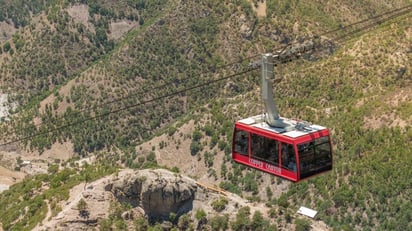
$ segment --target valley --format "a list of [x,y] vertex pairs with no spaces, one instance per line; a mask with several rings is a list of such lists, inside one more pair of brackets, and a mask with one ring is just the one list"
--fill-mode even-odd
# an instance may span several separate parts
[[[48,230],[68,228],[114,230],[362,230],[410,230],[412,212],[411,181],[412,105],[412,46],[411,11],[382,21],[375,17],[412,4],[409,0],[381,1],[318,1],[256,0],[222,1],[139,0],[123,2],[111,1],[0,1],[0,56],[0,208],[0,226],[4,230]],[[333,156],[333,171],[296,183],[236,164],[231,158],[234,121],[264,112],[260,85],[261,69],[253,65],[260,62],[262,54],[306,42],[320,34],[324,48],[276,67],[275,100],[282,116],[308,121],[328,127],[331,133]],[[123,196],[139,187],[148,178],[154,178],[163,194],[182,199],[189,194],[193,201],[191,209],[178,210],[170,203],[170,210],[150,218],[143,190],[127,199]],[[371,18],[376,22],[373,27],[345,34],[350,26]],[[301,205],[319,212],[314,220],[296,213]],[[186,193],[171,190],[180,185]],[[120,187],[109,191],[111,182]],[[150,172],[155,175],[134,178]],[[180,183],[183,178],[192,183]],[[130,182],[121,187],[119,182]]]

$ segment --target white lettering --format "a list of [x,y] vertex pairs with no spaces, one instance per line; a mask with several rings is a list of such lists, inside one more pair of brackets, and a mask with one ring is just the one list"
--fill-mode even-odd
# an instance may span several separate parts
[[262,162],[258,160],[253,159],[249,159],[249,163],[258,167],[262,168],[263,166],[263,162]]
[[279,173],[280,175],[281,171],[281,168],[278,167],[271,164],[267,163],[254,159],[249,159],[249,163],[259,168],[264,168],[272,172]]
[[281,172],[281,169],[279,167],[266,163],[265,165],[266,169],[267,169],[274,172],[279,173]]

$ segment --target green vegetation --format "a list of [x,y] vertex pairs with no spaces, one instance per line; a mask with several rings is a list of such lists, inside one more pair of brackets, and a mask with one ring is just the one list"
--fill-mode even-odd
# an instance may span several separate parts
[[238,210],[238,212],[236,215],[236,219],[231,224],[231,228],[234,230],[277,230],[277,226],[274,226],[276,225],[270,223],[270,221],[263,218],[262,213],[258,211],[256,211],[253,215],[252,219],[249,217],[251,216],[250,209],[249,207],[243,207]]
[[[5,230],[31,230],[46,217],[47,211],[47,207],[46,200],[51,204],[52,212],[60,209],[56,205],[59,201],[68,199],[69,195],[69,190],[74,186],[84,181],[85,174],[89,176],[90,180],[94,180],[98,178],[113,173],[117,168],[111,164],[109,160],[101,159],[95,166],[87,165],[83,167],[67,168],[55,174],[46,175],[44,174],[26,178],[21,182],[10,187],[10,189],[0,194],[0,207],[3,208],[0,212],[0,220]],[[80,208],[87,209],[87,204],[79,204]]]
[[89,217],[88,205],[86,201],[82,198],[81,198],[77,205],[77,208],[79,211],[80,218],[81,217],[87,220]]
[[30,20],[30,13],[37,14],[43,10],[44,10],[46,6],[49,6],[52,0],[47,1],[41,0],[31,0],[27,1],[23,0],[13,1],[1,0],[0,3],[2,6],[0,10],[0,21],[6,21],[10,20],[16,28],[23,27],[28,25]]
[[199,220],[207,219],[206,218],[207,214],[206,213],[203,209],[200,209],[196,211],[195,218]]
[[222,216],[219,215],[215,215],[217,216],[211,218],[209,222],[213,230],[218,230],[218,231],[222,230],[227,230],[229,227],[229,216],[226,214]]
[[[398,19],[379,26],[376,30],[342,43],[330,57],[324,57],[313,62],[299,61],[279,66],[276,71],[284,80],[275,86],[277,102],[282,116],[302,119],[329,127],[332,133],[334,156],[334,168],[332,172],[297,184],[291,184],[288,191],[275,198],[275,186],[284,181],[272,176],[270,185],[262,185],[265,179],[260,172],[230,162],[231,140],[234,120],[262,112],[258,90],[260,72],[256,71],[224,81],[185,92],[181,90],[235,73],[238,67],[226,65],[245,57],[272,50],[280,44],[315,33],[321,33],[387,11],[392,7],[373,0],[365,4],[354,1],[267,1],[267,18],[258,18],[248,0],[222,1],[210,0],[198,2],[186,1],[178,5],[175,1],[147,0],[129,1],[119,4],[109,1],[95,1],[88,3],[89,25],[75,22],[64,8],[77,1],[0,1],[0,21],[13,22],[14,26],[24,28],[0,44],[0,72],[2,88],[14,93],[9,101],[20,103],[11,122],[0,124],[4,139],[31,137],[22,141],[28,150],[38,150],[41,154],[57,142],[72,142],[79,157],[98,152],[102,154],[101,158],[135,169],[158,167],[155,153],[158,149],[179,148],[179,143],[164,142],[154,146],[151,153],[142,153],[134,149],[136,145],[164,132],[171,138],[178,131],[179,126],[170,126],[171,122],[194,120],[196,128],[191,136],[190,153],[209,168],[208,174],[217,180],[220,187],[254,201],[268,201],[271,217],[282,223],[294,224],[297,230],[307,230],[309,224],[306,220],[293,218],[291,214],[302,204],[319,210],[318,217],[334,229],[411,230],[410,180],[412,159],[410,153],[412,139],[411,68],[410,36],[406,31],[411,24],[410,18]],[[61,208],[56,204],[68,196],[68,189],[80,182],[87,182],[116,170],[108,162],[95,166],[72,167],[59,171],[59,165],[51,165],[48,170],[50,174],[29,178],[0,195],[0,218],[5,230],[16,229],[29,230],[44,218],[48,202],[56,214]],[[196,213],[196,218],[218,230],[233,229],[276,230],[259,212],[252,214],[248,208],[240,208],[233,222],[224,214],[208,217],[204,211]],[[129,20],[137,25],[120,40],[111,39],[110,21]],[[129,208],[115,205],[110,218],[99,223],[102,229],[123,229],[126,225],[118,213]],[[173,218],[176,227],[190,229],[188,217]],[[159,229],[159,223],[152,227],[143,219],[136,219],[135,226],[143,229]],[[30,12],[35,15],[44,12],[48,17],[40,17],[38,25],[31,21]],[[215,210],[220,211],[226,204],[220,199],[214,202]],[[220,166],[216,166],[216,158],[224,158]],[[252,59],[247,59],[238,66],[246,66]],[[48,135],[34,136],[40,132]],[[181,172],[176,166],[174,172]]]
[[[130,210],[130,206],[124,204],[120,204],[120,203],[116,201],[111,204],[108,219],[102,219],[99,221],[100,229],[103,230],[126,230],[127,226],[125,222],[122,217],[122,213]],[[139,227],[143,229],[150,226],[149,225],[147,221],[147,220],[142,218],[138,218],[135,222],[136,227]]]
[[218,212],[219,212],[223,211],[226,207],[227,203],[228,205],[228,200],[224,197],[222,197],[217,200],[213,201],[211,205],[212,205],[213,209],[217,211]]
[[295,224],[296,226],[295,230],[298,231],[307,231],[311,230],[311,225],[310,221],[306,219],[301,219],[299,218],[295,220]]

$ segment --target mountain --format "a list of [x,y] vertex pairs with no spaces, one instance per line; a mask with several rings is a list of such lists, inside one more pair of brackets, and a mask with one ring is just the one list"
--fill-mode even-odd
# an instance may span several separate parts
[[[338,41],[342,31],[353,24],[410,5],[408,0],[386,1],[369,0],[361,3],[357,1],[249,1],[245,0],[229,1],[159,1],[32,1],[1,1],[0,18],[0,71],[1,93],[8,95],[9,115],[0,123],[2,145],[1,162],[11,169],[25,169],[21,160],[31,160],[34,167],[49,162],[44,171],[52,174],[31,176],[0,195],[1,208],[15,208],[2,211],[0,220],[4,228],[32,228],[46,216],[46,212],[59,213],[58,202],[67,200],[69,189],[83,181],[91,181],[114,172],[121,167],[137,169],[164,167],[240,195],[257,203],[266,204],[270,212],[266,214],[279,229],[306,227],[308,220],[293,215],[301,205],[319,210],[318,219],[335,229],[376,230],[411,229],[411,157],[409,147],[412,141],[411,118],[411,12],[379,23],[375,27],[361,30]],[[333,44],[329,51],[308,60],[300,59],[275,68],[282,79],[275,87],[275,97],[282,116],[302,119],[331,128],[333,141],[334,167],[333,172],[296,184],[237,165],[230,161],[231,139],[234,121],[262,112],[259,87],[260,71],[248,71],[244,74],[235,74],[248,69],[249,64],[258,61],[262,53],[275,51],[288,44],[307,40],[318,34]],[[81,165],[76,160],[91,157],[93,164]],[[53,210],[46,207],[54,204]]]

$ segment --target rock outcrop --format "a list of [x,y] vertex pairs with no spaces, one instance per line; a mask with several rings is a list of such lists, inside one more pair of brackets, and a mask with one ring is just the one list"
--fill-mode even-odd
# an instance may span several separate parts
[[112,192],[115,197],[120,201],[131,205],[134,207],[141,207],[149,220],[161,220],[168,219],[171,213],[179,215],[192,210],[197,186],[195,182],[189,178],[178,175],[166,170],[160,169],[154,170],[145,170],[135,171],[127,176],[113,181],[105,186],[105,189]]
[[53,230],[85,230],[100,229],[100,221],[110,219],[111,209],[114,203],[123,203],[133,206],[121,212],[121,217],[127,226],[127,230],[135,230],[134,221],[143,215],[152,223],[159,222],[164,230],[169,230],[174,226],[170,218],[173,212],[176,219],[186,212],[192,225],[201,229],[205,224],[203,220],[198,220],[195,214],[200,209],[204,210],[208,217],[212,217],[222,214],[214,208],[213,203],[224,196],[228,201],[224,209],[224,214],[228,214],[230,219],[234,219],[239,208],[246,206],[250,207],[251,214],[258,211],[264,214],[268,213],[269,208],[262,203],[258,204],[251,203],[237,195],[226,192],[222,194],[216,193],[210,185],[203,184],[187,177],[162,169],[147,169],[143,170],[123,169],[117,173],[86,184],[84,182],[72,188],[68,200],[59,202],[62,210],[55,215],[51,207],[51,203],[47,200],[48,211],[45,219],[33,229],[34,231]]
[[[72,188],[70,194],[70,198],[66,201],[59,202],[63,209],[59,213],[53,216],[49,205],[49,210],[47,215],[43,222],[33,229],[38,231],[43,230],[83,230],[98,226],[99,220],[107,219],[110,213],[111,204],[115,201],[128,204],[135,208],[122,213],[122,218],[126,221],[130,221],[138,216],[145,215],[150,221],[167,221],[171,213],[175,213],[177,216],[190,211],[199,207],[199,201],[195,201],[196,193],[203,191],[198,189],[195,181],[163,169],[149,170],[139,170],[125,169],[116,174],[99,179],[86,185],[82,183]],[[80,200],[84,200],[87,208],[85,210],[87,216],[83,216],[78,207]]]

